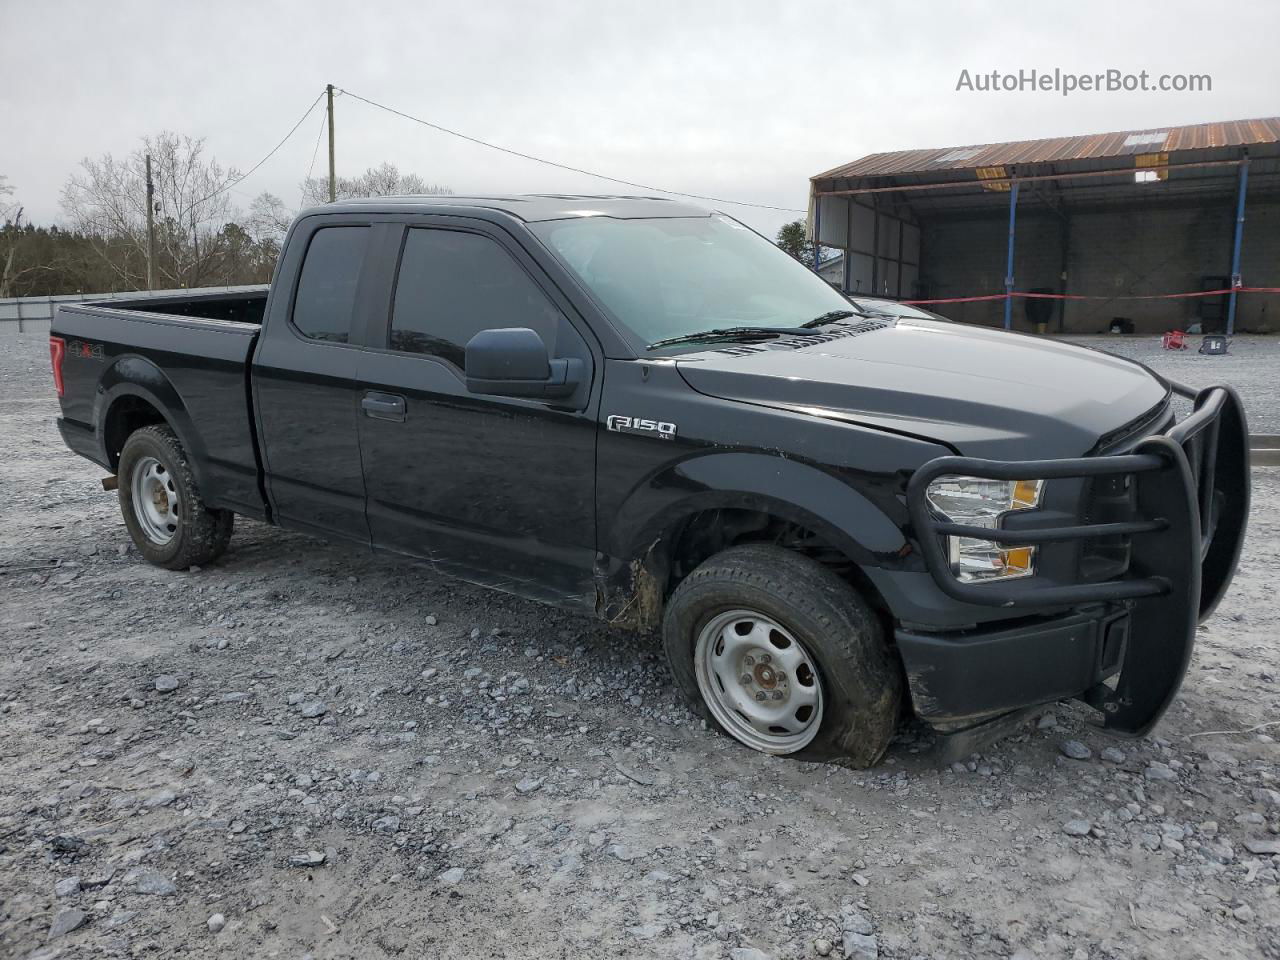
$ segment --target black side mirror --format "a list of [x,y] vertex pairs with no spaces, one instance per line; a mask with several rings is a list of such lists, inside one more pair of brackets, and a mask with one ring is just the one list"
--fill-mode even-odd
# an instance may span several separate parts
[[574,359],[552,359],[546,346],[539,335],[530,328],[498,328],[480,331],[465,346],[465,376],[468,391],[474,393],[519,397],[563,398],[573,394],[582,380],[583,370],[581,361]]

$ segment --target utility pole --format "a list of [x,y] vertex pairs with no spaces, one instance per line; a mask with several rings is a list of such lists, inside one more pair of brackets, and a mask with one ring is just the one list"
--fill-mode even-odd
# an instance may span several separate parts
[[326,84],[327,102],[328,149],[329,167],[329,201],[333,203],[336,199],[335,152],[334,119],[334,88],[332,84]]
[[152,176],[152,166],[151,157],[148,153],[145,158],[146,172],[146,195],[147,253],[147,287],[149,291],[154,289],[154,259],[155,253],[154,230],[154,186]]

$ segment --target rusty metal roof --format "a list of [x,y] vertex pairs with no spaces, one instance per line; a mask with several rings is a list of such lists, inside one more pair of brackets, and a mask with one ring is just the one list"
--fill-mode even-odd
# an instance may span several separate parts
[[853,162],[816,175],[812,179],[846,178],[924,174],[935,171],[1094,159],[1129,155],[1280,143],[1280,117],[1256,119],[1207,123],[1185,126],[1158,127],[1109,133],[933,149],[909,150],[872,154]]

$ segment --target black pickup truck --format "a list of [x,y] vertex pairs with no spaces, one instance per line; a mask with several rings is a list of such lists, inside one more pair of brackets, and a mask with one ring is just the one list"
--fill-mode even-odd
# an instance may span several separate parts
[[464,580],[590,612],[617,626],[661,631],[675,681],[708,720],[754,750],[871,765],[885,752],[908,696],[912,710],[962,750],[1053,699],[1080,698],[1118,735],[1148,732],[1173,699],[1188,664],[1197,626],[1227,590],[1244,536],[1249,495],[1247,427],[1239,399],[1228,386],[1192,392],[1124,359],[1049,340],[950,323],[897,304],[848,299],[734,218],[663,199],[615,197],[382,198],[310,209],[292,224],[270,290],[62,306],[53,323],[51,348],[64,442],[108,471],[135,545],[149,561],[175,570],[211,561],[227,547],[235,514],[418,559]]

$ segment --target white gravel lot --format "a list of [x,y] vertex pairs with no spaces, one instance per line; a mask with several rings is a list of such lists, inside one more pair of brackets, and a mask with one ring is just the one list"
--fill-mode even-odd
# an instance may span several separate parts
[[[703,728],[677,700],[656,642],[346,548],[242,521],[225,558],[200,572],[170,573],[146,566],[131,549],[113,496],[99,490],[100,470],[60,445],[44,337],[17,336],[0,346],[0,957],[223,957],[798,958],[818,955],[895,958],[1280,958],[1280,725],[1280,651],[1275,582],[1280,575],[1280,471],[1255,471],[1255,508],[1241,569],[1230,595],[1203,629],[1183,692],[1153,738],[1125,743],[1100,734],[1081,705],[1057,704],[1026,729],[952,769],[938,766],[927,732],[908,725],[882,766],[866,773],[763,757]],[[1218,358],[1156,357],[1188,380],[1237,379],[1260,423],[1277,407],[1253,388],[1275,388],[1274,342],[1254,348],[1242,337],[1231,366]]]

